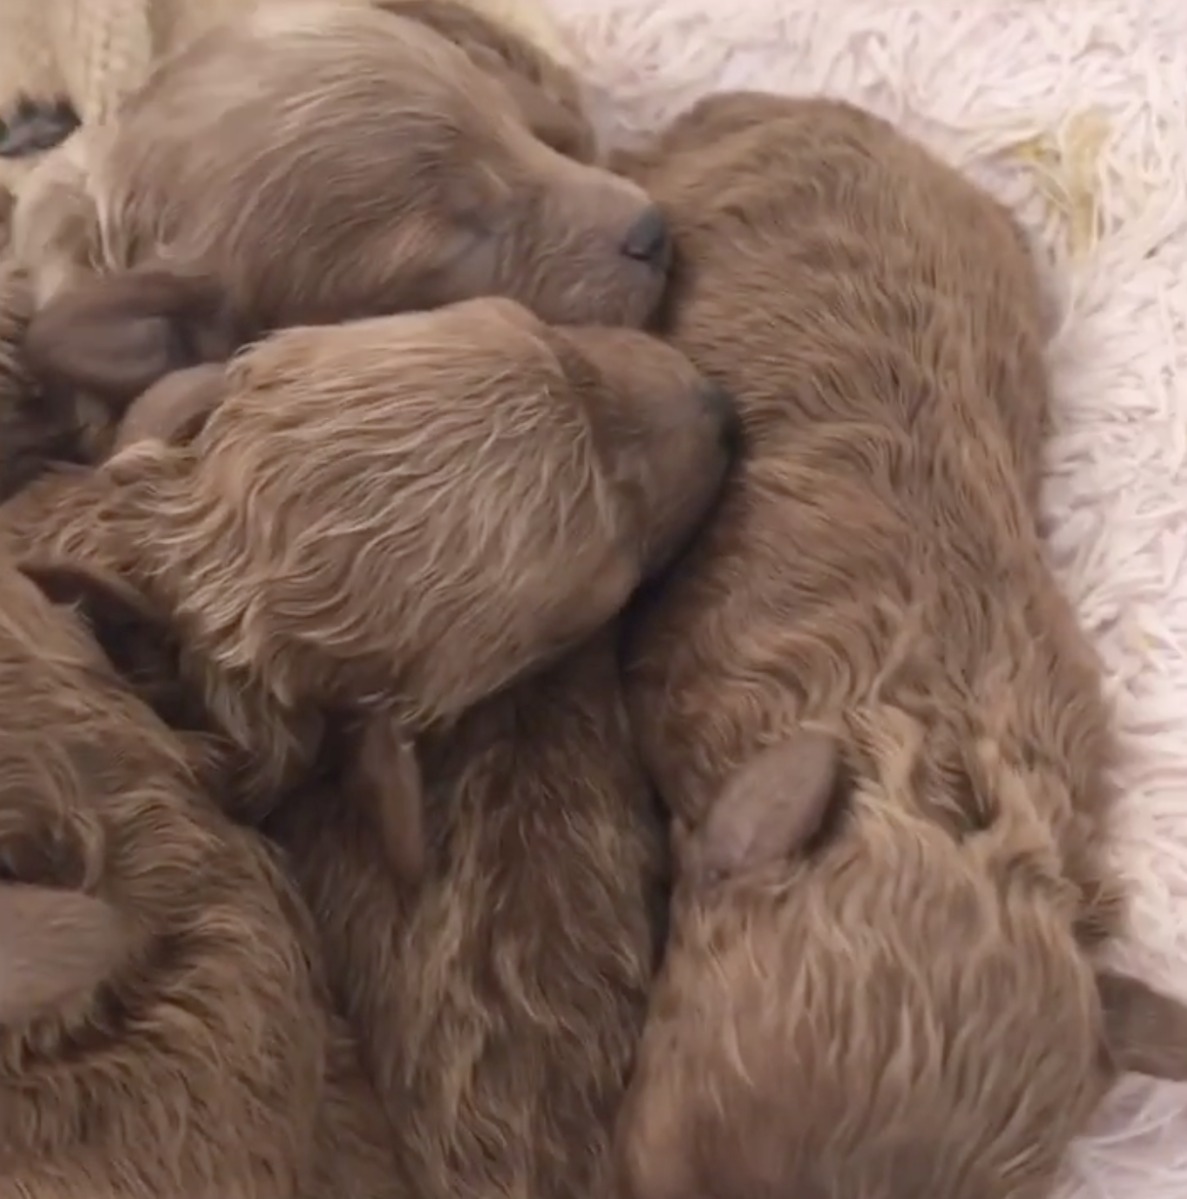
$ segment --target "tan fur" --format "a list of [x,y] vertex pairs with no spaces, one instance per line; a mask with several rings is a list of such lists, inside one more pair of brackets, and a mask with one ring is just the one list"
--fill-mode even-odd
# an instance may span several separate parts
[[[162,373],[206,360],[207,346],[242,341],[268,329],[435,306],[477,295],[504,293],[552,320],[642,325],[661,297],[668,261],[662,223],[643,190],[601,168],[564,156],[534,136],[525,121],[526,93],[543,98],[560,88],[541,64],[507,35],[487,56],[502,65],[487,70],[421,19],[321,0],[272,4],[211,32],[160,66],[111,123],[81,131],[33,172],[14,214],[14,249],[33,274],[39,312],[30,331],[30,362],[51,382],[127,402]],[[211,283],[221,304],[194,301]],[[469,45],[475,17],[469,16],[459,40]],[[100,352],[106,340],[120,352],[107,362]],[[522,79],[518,100],[503,77]]]
[[197,787],[182,745],[126,688],[86,627],[100,633],[115,598],[75,614],[49,600],[6,559],[0,562],[0,765],[5,781],[0,817],[0,1190],[5,1199],[154,1199],[167,1194],[195,1199],[320,1197],[327,1177],[337,1184],[332,1193],[391,1199],[402,1194],[385,1136],[346,1034],[336,1029],[330,1066],[320,985],[311,970],[308,920],[258,835],[231,826]]
[[[681,881],[673,910],[673,932],[620,1130],[623,1183],[632,1199],[793,1195],[800,1199],[1027,1199],[1048,1195],[1061,1155],[1119,1069],[1128,1066],[1184,1077],[1184,1010],[1133,979],[1095,978],[1099,948],[1117,928],[1119,883],[1104,861],[1110,734],[1096,660],[1045,564],[1033,507],[1049,404],[1040,343],[1041,297],[1022,240],[1004,209],[880,120],[838,102],[739,95],[707,99],[632,166],[670,215],[677,237],[676,284],[665,326],[674,344],[739,399],[746,452],[718,513],[668,586],[639,610],[629,657],[630,702],[646,760],[668,805],[695,830],[733,795],[736,772],[799,735],[805,720],[839,732],[841,790],[822,830],[807,844],[795,822],[756,861],[745,854],[714,889]],[[721,827],[762,817],[752,794]]]
[[[715,496],[727,459],[728,406],[677,353],[646,335],[628,330],[551,329],[512,301],[487,298],[428,313],[281,331],[238,357],[225,371],[223,397],[196,438],[181,446],[147,439],[131,445],[97,472],[49,475],[12,501],[3,521],[10,543],[25,553],[100,566],[132,582],[176,631],[178,667],[198,690],[211,727],[236,753],[235,807],[256,818],[313,762],[326,720],[343,720],[357,732],[368,721],[394,719],[407,737],[449,718],[571,647],[616,614],[645,574],[666,562]],[[204,372],[193,382],[208,398],[211,379]]]

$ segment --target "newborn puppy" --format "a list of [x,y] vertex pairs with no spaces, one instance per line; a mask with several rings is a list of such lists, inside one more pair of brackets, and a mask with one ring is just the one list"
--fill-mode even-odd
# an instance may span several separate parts
[[324,719],[346,722],[386,752],[561,654],[617,614],[646,572],[670,556],[715,495],[726,464],[730,409],[678,353],[639,332],[593,328],[552,329],[512,301],[487,298],[427,313],[281,331],[238,356],[218,379],[200,370],[172,397],[189,415],[213,405],[207,424],[188,445],[137,441],[96,472],[45,477],[5,509],[8,541],[23,551],[103,567],[134,584],[168,628],[157,639],[174,653],[213,724],[238,752],[242,776],[233,789],[238,810],[257,818],[318,753]]
[[[441,1199],[499,1194],[582,1198],[611,1191],[610,1133],[634,1054],[658,947],[653,917],[664,864],[653,801],[635,751],[622,697],[615,628],[609,626],[550,668],[519,679],[453,719],[425,722],[417,747],[429,842],[426,876],[415,894],[400,887],[359,810],[318,786],[283,806],[268,827],[289,853],[322,930],[327,961],[419,1193]],[[559,333],[584,351],[583,363],[569,366],[591,400],[609,383],[621,400],[601,429],[615,496],[629,500],[645,548],[638,561],[647,575],[663,568],[707,509],[724,468],[731,409],[681,362],[656,355],[657,345],[636,334],[589,329]],[[559,494],[583,471],[575,462],[561,470],[552,455],[534,458],[541,484]],[[542,554],[539,579],[527,594],[531,613],[565,566]],[[527,468],[528,458],[507,439],[490,446],[509,478]],[[582,537],[566,538],[571,570],[580,570]],[[510,428],[526,425],[511,409],[512,390],[499,402]],[[627,463],[647,487],[629,483]],[[590,592],[593,575],[568,600]],[[699,409],[708,401],[714,415],[707,423]],[[459,647],[470,640],[455,620]],[[527,375],[507,380],[522,392]],[[457,481],[459,499],[471,483]]]
[[640,325],[651,315],[665,286],[670,244],[662,217],[637,185],[559,153],[534,136],[523,116],[529,77],[517,94],[424,22],[370,8],[308,0],[270,5],[211,32],[163,63],[110,124],[77,135],[39,167],[23,190],[14,218],[15,250],[33,274],[39,311],[27,336],[29,361],[47,386],[101,395],[117,412],[168,370],[226,357],[240,344],[270,329],[437,306],[473,296],[501,294],[515,298],[551,321]]
[[[325,1031],[291,894],[255,835],[234,829],[198,789],[181,743],[129,692],[94,638],[107,636],[106,615],[120,604],[117,588],[102,605],[71,613],[2,561],[0,565],[0,983],[0,1173],[5,1193],[71,1199],[97,1195],[292,1196],[307,1177],[324,1075]],[[44,581],[50,597],[65,598],[52,571]]]
[[715,517],[670,578],[639,606],[631,636],[628,697],[646,763],[675,815],[684,868],[673,905],[673,931],[619,1130],[623,1187],[632,1199],[750,1199],[777,1194],[804,1199],[1030,1199],[1048,1194],[1064,1150],[1121,1069],[1187,1078],[1187,1015],[1181,1005],[1101,966],[1101,943],[1118,929],[1119,882],[1106,863],[1110,731],[1095,658],[1045,564],[1032,503],[1049,403],[1040,343],[1042,300],[1020,235],[1002,207],[879,119],[838,102],[726,94],[699,103],[631,167],[672,219],[679,251],[665,329],[672,342],[740,402],[745,452]]

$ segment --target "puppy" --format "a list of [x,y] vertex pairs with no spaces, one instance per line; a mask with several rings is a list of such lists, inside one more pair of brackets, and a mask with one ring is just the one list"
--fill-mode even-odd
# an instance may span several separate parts
[[[525,677],[470,708],[458,719],[426,724],[417,745],[429,843],[426,876],[416,893],[400,888],[359,811],[315,788],[282,807],[268,827],[287,850],[322,929],[328,964],[419,1192],[435,1196],[601,1194],[610,1187],[609,1135],[634,1054],[657,949],[655,911],[666,867],[650,790],[636,758],[622,698],[614,627],[606,627],[550,669]],[[710,503],[730,445],[731,411],[725,399],[676,363],[648,357],[655,346],[631,333],[591,329],[581,334],[591,389],[610,381],[626,400],[605,432],[653,485],[635,492],[634,507],[645,534],[644,571],[651,575],[670,561]],[[631,435],[630,422],[662,420],[652,436]],[[519,456],[506,444],[493,447],[513,473]],[[707,401],[717,415],[717,431],[696,414]],[[537,470],[559,488],[567,475],[545,471],[543,458]]]
[[[47,387],[101,396],[118,416],[130,401],[169,370],[226,358],[236,347],[270,329],[431,307],[478,295],[501,294],[517,299],[550,321],[640,325],[652,314],[665,285],[670,243],[662,217],[639,186],[549,148],[524,123],[525,93],[549,94],[528,76],[515,96],[503,82],[529,54],[509,40],[490,52],[506,69],[488,71],[427,24],[429,12],[416,4],[417,20],[370,7],[301,0],[269,5],[214,30],[163,63],[110,124],[83,131],[46,160],[28,181],[14,215],[14,244],[34,280],[38,310],[28,334],[27,357]],[[456,27],[468,47],[478,42],[444,7],[432,21]]]
[[[97,607],[60,608],[7,561],[0,563],[0,762],[6,782],[0,808],[0,1192],[69,1199],[95,1195],[292,1196],[308,1179],[323,1082],[326,1033],[306,955],[307,939],[293,925],[297,904],[256,835],[234,829],[198,789],[180,742],[125,688],[95,638],[107,636],[103,613],[120,605],[118,587]],[[71,600],[52,571],[43,580],[50,598]]]
[[[615,615],[653,564],[668,557],[715,496],[726,463],[731,410],[678,353],[639,332],[593,328],[552,329],[513,301],[487,298],[432,312],[281,331],[240,355],[219,376],[194,371],[170,401],[192,415],[213,408],[202,430],[187,444],[139,440],[96,471],[48,475],[6,507],[2,524],[15,550],[100,566],[141,590],[159,661],[172,662],[200,698],[198,725],[223,737],[237,761],[228,799],[242,815],[257,820],[317,758],[327,720],[362,737],[364,766],[374,740],[380,757],[563,653]],[[389,837],[395,858],[409,863],[418,855]],[[383,825],[390,833],[412,817],[405,809]]]
[[1050,403],[1040,349],[1041,298],[1022,239],[1004,209],[882,121],[839,102],[725,94],[698,104],[630,166],[672,220],[679,251],[666,334],[740,404],[745,452],[717,513],[672,577],[638,606],[628,652],[629,701],[646,763],[674,814],[686,865],[673,905],[673,930],[619,1131],[621,1182],[631,1199],[784,1194],[806,1199],[1024,1199],[1049,1194],[1063,1151],[1121,1069],[1187,1078],[1187,1015],[1181,1005],[1101,966],[1100,950],[1119,925],[1119,882],[1105,862],[1110,734],[1097,663],[1045,564],[1032,504]]

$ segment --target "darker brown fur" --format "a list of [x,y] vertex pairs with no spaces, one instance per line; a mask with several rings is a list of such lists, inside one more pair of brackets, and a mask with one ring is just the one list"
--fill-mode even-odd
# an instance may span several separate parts
[[232,827],[199,789],[183,746],[126,688],[94,638],[107,642],[122,599],[97,585],[78,596],[77,612],[51,602],[6,559],[0,563],[0,766],[5,781],[0,816],[0,1193],[47,1199],[91,1199],[100,1193],[147,1199],[169,1194],[215,1199],[228,1195],[311,1199],[329,1192],[387,1199],[402,1195],[394,1162],[346,1033],[336,1030],[329,1044],[307,919],[258,835]]
[[[496,39],[480,67],[478,19],[417,8],[418,20],[371,8],[330,4],[270,5],[214,31],[162,65],[108,127],[85,131],[40,165],[25,189],[14,217],[14,245],[34,276],[38,309],[30,334],[36,362],[53,383],[113,397],[120,406],[164,372],[220,355],[228,338],[236,343],[279,327],[432,307],[478,295],[508,294],[550,320],[641,325],[654,310],[664,287],[669,249],[662,220],[638,186],[558,152],[533,135],[524,110],[564,91],[563,78],[510,36]],[[429,27],[447,23],[459,46]],[[507,84],[525,70],[517,100]]]
[[[1126,1065],[1183,1077],[1183,1009],[1135,980],[1099,973],[1098,951],[1118,923],[1118,881],[1105,864],[1110,732],[1096,661],[1045,564],[1034,509],[1049,402],[1041,351],[1041,298],[1022,239],[1003,208],[878,119],[838,102],[737,95],[704,100],[632,166],[666,209],[677,233],[678,269],[665,328],[672,341],[740,400],[746,450],[718,513],[668,585],[641,607],[633,630],[629,695],[645,758],[666,801],[697,836],[736,838],[717,886],[681,879],[671,940],[620,1129],[624,1185],[633,1199],[757,1199],[774,1194],[827,1199],[1028,1199],[1048,1193],[1064,1148]],[[786,821],[781,845],[760,839],[764,810],[743,774],[800,738],[805,720],[836,731],[842,784],[823,829]],[[776,811],[795,779],[758,771]],[[1144,1013],[1139,1051],[1127,1011]]]

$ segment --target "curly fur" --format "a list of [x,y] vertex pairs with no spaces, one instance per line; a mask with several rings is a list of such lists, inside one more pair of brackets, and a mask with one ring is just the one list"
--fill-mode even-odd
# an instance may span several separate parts
[[232,828],[197,787],[181,744],[128,692],[78,618],[47,600],[7,562],[0,565],[0,752],[6,784],[0,811],[0,1018],[0,1173],[3,1193],[61,1199],[101,1195],[292,1196],[307,1182],[323,1084],[326,1033],[308,958],[308,922],[257,835]]
[[[1042,297],[1021,235],[998,204],[878,119],[839,102],[727,94],[700,103],[629,167],[667,209],[677,234],[676,284],[664,325],[674,344],[739,399],[747,452],[716,516],[668,585],[641,606],[632,633],[629,699],[648,767],[691,837],[745,831],[763,810],[736,776],[814,727],[837,739],[841,784],[822,828],[787,821],[782,846],[742,837],[718,880],[682,879],[674,904],[673,933],[620,1130],[623,1180],[634,1199],[779,1192],[818,1199],[884,1199],[925,1194],[954,1199],[1027,1199],[1049,1193],[1061,1156],[1119,1069],[1132,1066],[1180,1078],[1187,1067],[1184,1009],[1135,980],[1099,972],[1099,951],[1118,926],[1120,890],[1103,857],[1109,811],[1110,729],[1095,658],[1045,564],[1034,508],[1049,401],[1042,356]],[[766,772],[770,804],[787,803],[779,771]]]
[[[574,645],[617,613],[641,579],[668,558],[714,497],[727,461],[728,405],[675,350],[630,330],[550,329],[513,301],[487,298],[427,313],[281,331],[240,355],[222,374],[223,393],[199,434],[184,444],[137,441],[95,472],[54,472],[8,504],[3,525],[10,544],[24,552],[99,566],[135,583],[175,632],[177,667],[202,696],[191,721],[228,739],[238,760],[235,805],[256,818],[314,762],[327,719],[397,724],[409,736],[451,717]],[[211,374],[200,371],[191,381],[210,400]],[[184,389],[174,397],[187,413],[192,409]]]

